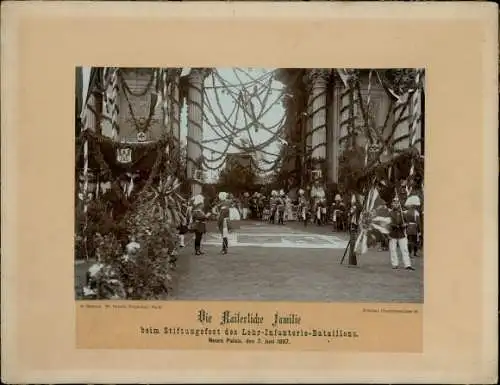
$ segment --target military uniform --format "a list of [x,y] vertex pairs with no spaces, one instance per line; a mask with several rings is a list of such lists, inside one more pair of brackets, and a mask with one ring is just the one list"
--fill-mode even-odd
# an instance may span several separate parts
[[359,218],[360,212],[359,208],[356,204],[352,204],[349,212],[348,225],[349,234],[350,238],[349,243],[349,265],[356,266],[357,264],[357,258],[355,248],[356,243],[358,235],[359,222]]
[[195,233],[195,251],[196,255],[203,254],[201,250],[201,243],[203,235],[206,231],[206,215],[200,206],[199,208],[194,209],[192,215],[193,223],[192,227]]
[[223,254],[227,254],[228,248],[228,234],[230,225],[229,222],[229,206],[224,204],[223,204],[220,209],[218,217],[218,228],[221,234],[222,240],[222,252]]
[[398,246],[401,251],[403,263],[405,269],[414,270],[412,267],[408,249],[408,240],[406,234],[406,227],[403,214],[400,207],[391,209],[391,220],[389,236],[389,247],[391,262],[393,269],[399,268],[399,259],[397,250]]
[[417,209],[410,207],[405,213],[404,218],[407,225],[408,249],[411,256],[416,256],[418,249],[418,242],[419,232],[420,215]]

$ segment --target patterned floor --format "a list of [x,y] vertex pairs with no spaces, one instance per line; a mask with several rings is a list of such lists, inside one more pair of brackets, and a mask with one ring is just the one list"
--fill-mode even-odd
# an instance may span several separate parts
[[[229,239],[229,247],[254,247],[277,248],[292,248],[315,249],[343,249],[347,246],[348,240],[345,236],[335,235],[316,234],[309,232],[305,232],[284,226],[259,223],[242,226],[238,229],[230,234]],[[206,246],[221,246],[221,234],[212,232],[205,235],[203,244]]]

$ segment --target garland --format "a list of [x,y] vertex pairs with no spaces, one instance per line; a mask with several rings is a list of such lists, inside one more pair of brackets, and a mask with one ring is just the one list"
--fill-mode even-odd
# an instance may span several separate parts
[[[215,159],[211,159],[211,163],[218,162],[226,156],[231,145],[240,151],[249,152],[255,152],[259,151],[265,154],[277,157],[273,162],[266,159],[262,159],[262,163],[272,164],[270,168],[256,167],[261,172],[268,172],[276,168],[283,158],[280,154],[274,154],[263,150],[268,146],[276,141],[282,134],[283,124],[286,119],[286,115],[279,121],[270,127],[266,127],[262,125],[259,127],[272,134],[271,138],[257,146],[253,142],[252,136],[249,134],[250,147],[241,146],[233,142],[234,137],[243,131],[247,131],[273,107],[280,101],[281,97],[276,99],[268,108],[263,108],[258,116],[253,109],[251,113],[244,114],[245,124],[243,128],[235,128],[236,124],[232,124],[228,121],[236,111],[236,117],[240,108],[245,110],[240,95],[237,95],[226,87],[224,87],[227,93],[232,96],[236,106],[228,117],[224,114],[218,93],[215,91],[215,99],[223,119],[218,118],[208,98],[206,98],[208,110],[216,121],[217,127],[204,115],[206,123],[211,127],[219,138],[208,141],[224,140],[226,143],[226,148],[222,151],[217,150],[203,146],[204,149],[210,150],[214,153],[221,154]],[[216,76],[223,86],[226,86],[226,81],[219,75],[213,72],[212,77],[212,89],[216,89],[215,82]],[[268,90],[262,101],[258,98],[262,108],[266,105],[272,88],[267,85],[263,85]],[[211,167],[206,159],[204,159],[204,166],[209,169],[215,170],[220,168],[221,163],[215,167]],[[233,70],[235,75],[241,84],[244,84],[238,74],[236,70]],[[278,126],[282,128],[276,132],[271,131]],[[223,131],[223,135],[219,135],[218,131]],[[250,118],[250,123],[247,119]],[[237,116],[235,122],[237,121]]]
[[132,91],[126,82],[122,74],[120,73],[119,75],[120,81],[125,91],[133,96],[137,97],[141,97],[145,95],[150,90],[152,85],[156,78],[154,69],[153,71],[152,69],[150,72],[150,78],[144,89],[142,91],[135,93]]
[[139,121],[141,118],[137,119],[134,113],[129,97],[126,92],[124,92],[125,98],[127,102],[128,108],[136,129],[139,132],[143,132],[148,130],[151,124],[155,111],[154,105],[153,96],[150,96],[150,103],[149,114],[144,123],[140,123]]

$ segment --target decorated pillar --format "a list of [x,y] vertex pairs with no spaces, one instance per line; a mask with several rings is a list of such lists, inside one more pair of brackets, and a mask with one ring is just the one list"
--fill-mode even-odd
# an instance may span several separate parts
[[324,160],[326,157],[326,144],[327,140],[326,129],[326,121],[327,117],[326,112],[327,88],[331,70],[318,69],[314,69],[309,72],[309,76],[311,84],[311,89],[309,103],[312,107],[312,155],[313,159],[319,159]]
[[202,147],[203,133],[203,83],[205,78],[208,74],[209,70],[205,68],[192,68],[188,78],[188,105],[187,112],[188,116],[187,121],[188,132],[187,145],[187,175],[192,185],[191,191],[193,196],[201,194],[202,188],[202,163],[203,151]]
[[172,105],[171,104],[172,112],[172,132],[175,138],[180,142],[180,113],[181,109],[180,102],[180,79],[182,68],[175,68],[173,73],[172,84],[172,97],[171,101]]
[[111,68],[112,73],[111,74],[110,87],[108,88],[107,103],[108,103],[107,108],[108,112],[111,116],[111,122],[112,138],[117,140],[119,133],[119,125],[118,121],[119,107],[118,99],[119,91],[119,83],[118,76],[119,68]]
[[331,177],[333,182],[338,183],[339,165],[339,160],[341,152],[340,134],[341,110],[341,102],[342,88],[336,81],[333,88],[332,86],[331,110],[332,116],[330,129],[331,129],[330,137],[330,141],[329,145],[331,149]]
[[422,150],[418,143],[421,142],[422,132],[422,91],[424,79],[423,70],[416,70],[415,83],[415,87],[412,93],[411,100],[411,116],[410,139],[409,137],[410,146],[418,149],[421,154]]
[[353,87],[350,86],[350,79],[349,74],[342,78],[342,84],[338,86],[337,90],[340,97],[340,121],[339,134],[340,154],[351,147],[351,140],[355,130],[355,108],[356,98]]
[[310,155],[311,159],[311,181],[315,188],[311,190],[311,196],[316,201],[320,201],[325,194],[324,191],[325,171],[327,136],[326,126],[327,120],[326,108],[327,98],[327,88],[331,70],[323,69],[313,69],[308,71],[307,76],[310,90],[309,95],[308,106],[310,123],[311,151]]
[[180,112],[181,108],[180,103],[180,76],[183,68],[172,68],[163,71],[161,74],[163,87],[162,92],[163,104],[162,106],[164,123],[164,127],[167,133],[171,135],[178,141],[180,140]]
[[421,94],[420,90],[422,78],[422,74],[421,70],[394,70],[393,77],[394,77],[393,84],[391,84],[392,92],[396,94],[398,99],[393,108],[394,124],[396,128],[393,138],[393,150],[402,150],[414,145],[419,137],[418,127],[420,122],[419,111],[421,107],[420,102]]

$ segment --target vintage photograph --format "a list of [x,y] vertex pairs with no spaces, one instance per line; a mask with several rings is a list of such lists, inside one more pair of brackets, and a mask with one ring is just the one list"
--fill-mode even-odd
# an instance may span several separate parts
[[77,67],[75,77],[75,299],[80,300],[202,300],[423,303],[424,239],[425,69],[415,68],[167,68]]

